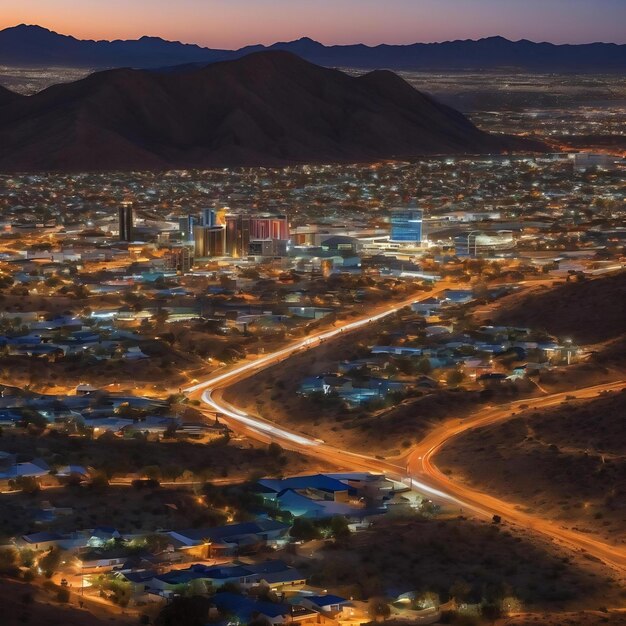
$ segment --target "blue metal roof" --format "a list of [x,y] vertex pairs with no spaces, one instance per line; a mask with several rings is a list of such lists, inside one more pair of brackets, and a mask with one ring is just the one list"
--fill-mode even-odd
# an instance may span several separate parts
[[329,492],[346,491],[350,489],[349,486],[336,479],[323,474],[316,474],[318,475],[301,476],[282,479],[260,479],[257,484],[265,490],[279,493],[288,489],[316,489]]

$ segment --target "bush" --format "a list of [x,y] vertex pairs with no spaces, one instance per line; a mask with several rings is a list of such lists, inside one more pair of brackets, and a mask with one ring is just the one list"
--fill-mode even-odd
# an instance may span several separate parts
[[70,598],[70,593],[68,589],[63,587],[57,590],[56,599],[59,603],[65,603],[69,602]]
[[40,491],[40,486],[36,478],[29,476],[19,476],[15,481],[15,486],[23,492],[30,495],[34,494]]
[[34,580],[35,576],[34,572],[30,569],[24,572],[22,577],[25,582],[30,582]]
[[0,574],[14,574],[17,570],[17,551],[13,548],[8,547],[6,548],[0,548]]
[[107,476],[103,472],[99,472],[94,474],[91,480],[90,484],[90,488],[97,492],[102,492],[106,490],[109,486],[109,482]]
[[308,541],[320,538],[320,531],[310,520],[303,518],[296,518],[290,531],[290,535],[294,540]]
[[39,563],[40,568],[44,571],[45,578],[51,578],[54,573],[57,569],[60,563],[61,559],[61,552],[57,548],[53,548],[40,558]]
[[275,442],[271,442],[268,446],[268,447],[267,451],[269,455],[273,457],[277,457],[281,456],[283,452],[283,448],[277,443]]
[[385,598],[379,597],[371,597],[368,603],[368,612],[370,616],[373,620],[387,619],[391,615],[391,610],[389,605]]
[[330,526],[331,532],[333,536],[336,541],[344,541],[350,538],[351,533],[349,527],[348,522],[346,518],[342,516],[335,516],[331,519]]

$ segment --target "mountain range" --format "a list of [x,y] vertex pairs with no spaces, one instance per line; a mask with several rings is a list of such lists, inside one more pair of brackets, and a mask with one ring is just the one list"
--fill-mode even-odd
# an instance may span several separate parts
[[437,154],[487,153],[539,149],[543,146],[519,138],[485,133],[472,124],[464,115],[422,93],[388,70],[379,70],[357,77],[309,63],[290,53],[277,51],[252,54],[239,59],[176,72],[120,69],[97,72],[75,82],[55,85],[31,96],[19,96],[4,89],[0,94],[0,171],[85,171],[263,165],[271,166],[308,162],[370,162],[375,160]]
[[288,42],[279,42],[270,46],[256,45],[234,50],[213,49],[154,37],[144,37],[134,40],[97,41],[81,40],[37,26],[21,25],[0,30],[0,65],[24,67],[81,67],[95,69],[123,67],[152,68],[196,63],[203,64],[236,59],[251,53],[266,50],[281,50],[291,52],[309,61],[323,66],[369,69],[418,70],[515,69],[545,72],[563,71],[596,72],[626,72],[626,45],[599,43],[572,45],[567,44],[537,43],[527,40],[511,41],[501,37],[491,37],[478,40],[460,40],[437,43],[418,43],[407,45],[389,45],[367,46],[362,44],[326,46],[309,38]]

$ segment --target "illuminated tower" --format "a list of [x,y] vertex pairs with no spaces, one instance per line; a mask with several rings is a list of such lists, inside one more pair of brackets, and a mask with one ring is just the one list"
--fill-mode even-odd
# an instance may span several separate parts
[[423,210],[413,208],[392,210],[390,221],[391,226],[390,241],[399,242],[421,244],[422,236]]
[[132,241],[133,219],[133,213],[132,204],[128,202],[123,202],[119,209],[119,240],[122,241],[128,242]]

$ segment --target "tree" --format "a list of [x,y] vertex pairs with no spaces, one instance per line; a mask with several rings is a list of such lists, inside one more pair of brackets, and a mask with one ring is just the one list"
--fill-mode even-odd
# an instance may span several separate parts
[[502,614],[509,615],[522,612],[523,608],[522,602],[518,598],[514,596],[505,596],[502,601],[501,606]]
[[184,467],[174,464],[168,464],[162,468],[162,472],[163,478],[170,480],[175,480],[182,476],[185,471]]
[[418,596],[415,600],[415,605],[417,609],[422,609],[433,608],[438,609],[440,604],[440,599],[438,594],[434,592],[430,591],[425,591]]
[[52,277],[48,277],[45,281],[45,285],[48,287],[53,288],[58,286],[61,284],[61,280],[58,277],[54,276],[50,276]]
[[390,616],[391,612],[390,606],[385,598],[381,597],[372,597],[368,602],[368,611],[369,615],[373,620],[378,621],[386,619]]
[[267,451],[269,455],[275,458],[279,458],[283,453],[283,449],[279,444],[275,442],[271,442],[268,446],[268,447]]
[[166,550],[169,544],[169,539],[164,535],[155,533],[150,535],[146,536],[144,540],[146,549],[151,553],[156,554],[162,552]]
[[51,578],[55,571],[57,571],[59,565],[61,560],[61,551],[57,548],[52,548],[39,559],[39,567],[43,570],[44,574],[47,578]]
[[431,517],[437,514],[440,509],[441,508],[432,501],[428,499],[423,499],[419,507],[419,513],[427,517]]
[[132,594],[132,586],[130,582],[113,578],[109,575],[98,575],[90,578],[90,582],[93,587],[100,590],[101,595],[108,591],[111,595],[111,600],[122,607],[126,607],[130,601]]
[[35,574],[33,570],[32,569],[28,569],[23,572],[22,580],[23,578],[24,582],[32,582],[35,578]]
[[62,587],[58,589],[57,593],[56,598],[59,603],[65,603],[69,602],[70,598],[70,592],[67,588],[63,587]]
[[0,548],[0,574],[10,574],[14,573],[17,569],[17,551],[9,546],[5,548]]
[[156,465],[151,465],[153,466],[148,466],[143,468],[142,473],[146,478],[157,481],[161,479],[161,475],[162,475],[160,467]]
[[300,517],[295,519],[289,534],[293,539],[303,541],[311,541],[320,537],[320,531],[311,521],[305,518]]
[[349,528],[348,522],[346,518],[340,515],[336,515],[331,519],[330,526],[331,531],[332,535],[336,541],[342,541],[350,539],[351,532]]
[[185,595],[189,597],[210,595],[212,593],[212,589],[210,585],[207,585],[206,581],[199,579],[192,579],[189,583],[187,587]]
[[464,379],[464,373],[456,369],[449,372],[446,377],[447,384],[452,387],[458,386]]
[[429,375],[432,371],[432,367],[430,361],[431,360],[427,357],[420,358],[415,367],[416,373],[423,375]]
[[28,548],[24,548],[19,551],[19,558],[22,566],[27,567],[31,567],[34,563],[35,557],[35,553],[32,549]]
[[40,491],[40,486],[36,478],[29,476],[19,476],[15,481],[15,486],[19,489],[21,489],[23,493],[31,495],[36,493]]
[[34,427],[41,430],[45,429],[48,424],[48,420],[38,412],[34,410],[29,408],[22,409],[22,418],[20,421],[22,426],[26,428],[32,425]]
[[104,472],[96,472],[92,477],[90,482],[90,486],[94,491],[101,492],[105,491],[108,488],[109,484],[108,478]]
[[449,593],[450,597],[458,601],[462,601],[466,599],[469,595],[471,591],[471,586],[465,581],[460,579],[455,581],[449,589]]

